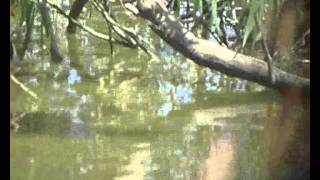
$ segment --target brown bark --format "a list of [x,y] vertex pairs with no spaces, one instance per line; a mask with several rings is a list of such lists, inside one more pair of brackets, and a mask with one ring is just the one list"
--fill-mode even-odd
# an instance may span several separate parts
[[40,11],[44,24],[45,27],[50,39],[50,50],[51,60],[58,63],[63,61],[64,57],[60,50],[58,46],[58,41],[55,36],[54,33],[51,20],[49,13],[49,9],[46,6],[46,2],[43,2],[39,4],[39,7]]
[[[69,15],[71,17],[76,20],[78,19],[81,13],[83,8],[88,1],[89,0],[76,0],[72,5]],[[69,21],[69,23],[67,27],[67,32],[70,33],[74,33],[76,32],[76,28],[77,26],[73,21]]]
[[[300,40],[305,40],[306,36],[305,34],[310,27],[310,0],[287,0],[282,3],[279,13],[275,7],[272,13],[271,17],[270,15],[271,30],[269,30],[269,34],[270,38],[269,45],[271,52],[270,54],[275,57],[273,59],[277,60],[279,58],[287,56],[286,60],[293,61],[298,54],[299,59],[310,59],[308,47],[309,42],[305,43],[304,47],[299,47],[302,41]],[[301,49],[304,52],[303,49],[307,49],[306,53],[300,53]]]
[[271,82],[268,73],[268,67],[265,61],[252,57],[237,53],[229,49],[202,39],[195,37],[194,34],[185,29],[181,23],[174,17],[167,13],[161,0],[139,0],[137,4],[137,8],[139,11],[140,16],[152,22],[151,28],[164,40],[175,49],[198,64],[219,71],[228,75],[237,77],[258,83],[265,86],[277,89],[285,89],[295,87],[309,89],[310,84],[310,80],[291,74],[285,72],[275,67],[273,70],[275,82]]

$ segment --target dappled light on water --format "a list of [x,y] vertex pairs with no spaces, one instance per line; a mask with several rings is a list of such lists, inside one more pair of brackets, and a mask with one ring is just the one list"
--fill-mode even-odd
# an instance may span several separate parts
[[[308,177],[310,144],[308,135],[310,123],[308,107],[302,102],[298,92],[294,91],[283,97],[276,92],[245,80],[229,77],[219,72],[201,67],[185,58],[151,33],[151,29],[144,24],[138,23],[134,24],[137,33],[144,34],[143,38],[148,42],[153,43],[157,51],[156,58],[151,59],[141,50],[125,48],[114,45],[112,54],[107,42],[96,38],[81,30],[75,35],[68,35],[64,33],[66,22],[57,15],[57,30],[61,48],[66,57],[65,61],[60,64],[52,63],[45,42],[41,48],[38,44],[41,39],[40,33],[36,32],[31,47],[27,49],[24,61],[12,61],[10,65],[11,74],[37,96],[38,100],[22,89],[20,84],[10,80],[10,122],[11,128],[10,145],[10,179],[40,179],[55,180],[60,179],[75,180],[118,179],[146,180],[159,179],[212,180],[253,179],[260,180],[289,179],[293,177]],[[93,16],[86,23],[106,31],[105,22],[98,16]],[[14,36],[13,41],[18,44],[22,43],[22,38]],[[119,18],[119,20],[131,24],[127,19]]]

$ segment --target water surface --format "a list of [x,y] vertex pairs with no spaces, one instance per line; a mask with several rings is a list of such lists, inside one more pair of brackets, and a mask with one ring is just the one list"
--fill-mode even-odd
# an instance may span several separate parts
[[[268,179],[309,179],[309,112],[298,106],[283,114],[283,99],[279,94],[247,81],[229,77],[222,74],[197,65],[179,55],[167,45],[163,43],[157,44],[158,59],[151,59],[141,51],[115,46],[113,57],[107,42],[96,39],[83,32],[73,36],[67,36],[62,32],[65,24],[61,23],[61,47],[66,56],[66,61],[61,64],[52,64],[46,50],[35,51],[39,36],[34,36],[33,52],[28,52],[24,62],[11,62],[11,73],[39,96],[39,100],[35,100],[14,83],[10,81],[10,105],[11,121],[15,128],[11,130],[10,143],[10,179],[44,179],[48,180],[65,179],[130,179],[135,180],[150,179],[213,179],[217,180],[232,179],[259,180]],[[157,37],[145,37],[150,41],[158,41]],[[142,27],[140,33],[151,30]],[[13,42],[20,42],[17,37]]]

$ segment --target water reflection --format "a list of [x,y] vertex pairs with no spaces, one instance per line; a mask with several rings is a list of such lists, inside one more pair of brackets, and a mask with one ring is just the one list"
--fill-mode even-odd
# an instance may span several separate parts
[[203,163],[198,173],[197,179],[202,180],[208,180],[212,179],[221,180],[229,180],[234,179],[234,158],[234,145],[231,141],[231,135],[230,133],[226,133],[220,139],[216,141],[212,139],[211,140],[210,147],[209,156]]
[[145,179],[146,174],[147,170],[148,164],[147,160],[150,159],[150,144],[146,143],[143,143],[135,145],[141,148],[143,148],[130,156],[130,163],[125,167],[123,168],[128,172],[124,176],[114,178],[117,180],[125,180],[130,179],[134,180],[135,179]]
[[81,77],[78,75],[77,70],[73,69],[72,68],[69,72],[68,80],[68,84],[72,85],[76,83],[80,83],[81,81]]
[[159,81],[159,92],[162,96],[163,99],[167,101],[161,107],[158,112],[158,115],[162,116],[166,116],[171,111],[177,109],[179,109],[179,106],[186,104],[190,104],[192,101],[192,87],[191,87],[187,85],[178,85],[176,88],[174,85],[167,81],[161,80],[163,81]]
[[[291,111],[293,103],[287,101],[287,108],[280,113],[282,103],[275,92],[267,92],[255,93],[263,88],[243,80],[228,77],[218,72],[202,68],[182,57],[150,33],[145,33],[149,28],[136,24],[140,34],[146,34],[145,38],[147,42],[157,42],[159,60],[150,62],[147,57],[140,51],[114,46],[114,56],[111,55],[106,42],[91,37],[81,31],[79,36],[65,36],[61,33],[61,41],[65,43],[62,48],[69,55],[70,63],[59,66],[51,64],[48,56],[37,51],[23,62],[12,62],[12,72],[20,80],[39,95],[40,100],[36,102],[26,94],[15,84],[10,81],[10,104],[11,120],[20,125],[11,135],[11,160],[11,179],[171,179],[267,179],[307,179],[309,171],[309,112],[297,106]],[[100,23],[98,28],[105,27],[100,19],[91,19]]]
[[[90,128],[92,138],[82,139],[88,131],[89,126],[81,126],[85,123],[77,116],[76,109],[71,110],[71,115],[64,116],[65,125],[60,121],[55,121],[63,118],[54,115],[36,117],[27,115],[23,118],[19,132],[11,137],[13,156],[11,160],[15,165],[12,169],[13,173],[18,169],[24,169],[32,172],[32,176],[41,177],[45,172],[51,175],[47,179],[61,178],[66,179],[92,179],[106,177],[117,179],[278,179],[277,176],[281,179],[289,179],[298,175],[295,171],[300,168],[301,177],[307,177],[308,171],[306,164],[308,160],[308,144],[302,144],[307,140],[300,137],[307,130],[301,123],[297,126],[288,120],[284,125],[279,126],[277,112],[278,106],[274,106],[272,113],[268,104],[256,104],[249,106],[225,107],[196,111],[183,111],[179,114],[173,115],[162,124],[157,126],[157,130],[164,133],[147,133],[141,136],[137,134],[128,136],[124,133],[119,135],[113,134],[100,136],[100,132]],[[51,174],[65,167],[65,160],[70,160],[68,169],[56,174]],[[79,141],[71,141],[64,138],[74,134],[73,139],[77,137]],[[53,164],[49,167],[45,168],[38,163],[46,163]],[[59,159],[47,157],[53,157],[60,151]],[[33,163],[27,163],[31,158]],[[217,115],[212,116],[216,111]],[[92,134],[94,130],[96,135]],[[63,136],[56,137],[59,134]],[[44,146],[40,144],[49,144]],[[50,134],[54,136],[46,136]],[[11,176],[15,177],[15,173]]]

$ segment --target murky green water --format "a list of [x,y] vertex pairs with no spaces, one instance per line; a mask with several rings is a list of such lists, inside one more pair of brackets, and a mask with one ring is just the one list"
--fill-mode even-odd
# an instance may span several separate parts
[[[150,61],[146,55],[141,51],[115,47],[114,57],[110,56],[108,43],[94,38],[84,33],[68,37],[61,33],[61,46],[69,61],[60,65],[52,64],[46,51],[33,52],[22,62],[11,62],[11,73],[39,96],[39,100],[34,99],[22,90],[18,85],[11,81],[10,92],[11,121],[15,123],[16,130],[12,130],[10,140],[10,172],[12,180],[21,179],[53,180],[60,179],[130,179],[134,180],[145,179],[191,179],[241,179],[245,180],[282,179],[309,179],[309,114],[298,107],[292,112],[285,114],[286,118],[282,122],[281,106],[282,100],[276,92],[262,91],[259,86],[236,79],[229,78],[219,73],[198,66],[176,54],[172,49],[160,43],[158,49],[159,59]],[[34,50],[38,44],[33,44]]]

